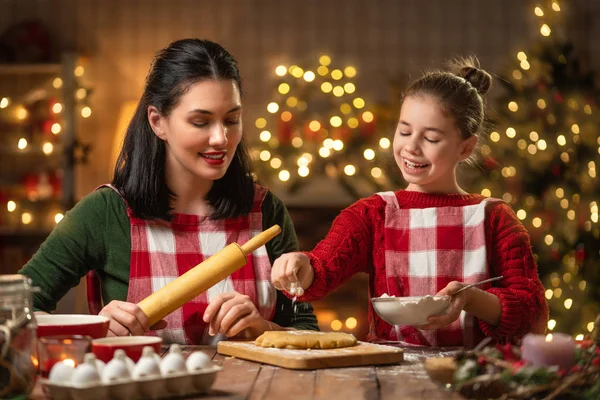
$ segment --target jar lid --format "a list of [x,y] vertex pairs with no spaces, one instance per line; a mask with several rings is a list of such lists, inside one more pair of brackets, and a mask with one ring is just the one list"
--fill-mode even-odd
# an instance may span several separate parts
[[0,275],[0,292],[6,293],[21,292],[25,291],[32,292],[37,291],[32,287],[32,283],[30,278],[26,276],[19,274],[10,274],[8,275]]

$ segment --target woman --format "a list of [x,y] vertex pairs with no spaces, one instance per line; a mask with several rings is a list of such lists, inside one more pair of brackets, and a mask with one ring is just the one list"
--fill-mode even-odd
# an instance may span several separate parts
[[99,313],[110,319],[109,335],[142,335],[149,329],[147,316],[135,304],[232,242],[243,243],[257,233],[275,224],[282,226],[282,233],[252,254],[246,266],[168,316],[151,328],[167,342],[205,344],[233,336],[255,337],[267,330],[281,330],[291,328],[318,329],[311,304],[300,304],[295,314],[291,301],[275,290],[269,280],[271,264],[282,253],[297,250],[297,241],[292,222],[282,202],[265,188],[253,183],[248,155],[242,139],[241,80],[236,60],[220,45],[206,40],[187,39],[174,42],[158,53],[147,77],[144,92],[126,133],[122,150],[118,159],[112,184],[100,188],[80,201],[63,219],[34,256],[20,272],[30,277],[41,290],[35,297],[34,308],[48,312],[55,308],[56,302],[88,272],[94,270],[102,282],[102,295],[105,305]]

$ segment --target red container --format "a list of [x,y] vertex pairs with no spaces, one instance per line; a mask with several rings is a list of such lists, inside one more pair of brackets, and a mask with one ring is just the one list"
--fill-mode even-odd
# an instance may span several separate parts
[[92,338],[88,336],[74,335],[67,335],[65,336],[48,336],[40,338],[38,343],[39,359],[39,371],[43,378],[48,376],[54,364],[62,362],[74,367],[83,362],[85,354],[90,351]]
[[138,361],[142,354],[143,349],[145,346],[149,346],[153,347],[156,353],[160,355],[162,343],[162,338],[153,336],[126,336],[122,337],[112,337],[92,340],[92,351],[98,359],[108,363],[114,356],[114,352],[118,349],[123,349],[129,358],[136,362]]
[[68,335],[84,335],[93,338],[104,338],[107,334],[109,326],[109,319],[105,317],[97,315],[71,314],[36,314],[35,316],[37,323],[37,337]]

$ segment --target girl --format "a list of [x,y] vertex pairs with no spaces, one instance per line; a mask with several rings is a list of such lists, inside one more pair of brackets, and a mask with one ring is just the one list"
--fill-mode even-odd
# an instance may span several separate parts
[[89,271],[95,271],[102,282],[102,297],[106,305],[98,313],[110,318],[109,335],[140,335],[149,331],[148,320],[136,303],[232,242],[244,243],[253,235],[275,224],[282,226],[282,233],[266,245],[253,253],[244,267],[170,315],[153,327],[168,343],[209,344],[223,338],[235,336],[256,337],[266,330],[281,330],[287,327],[318,329],[311,304],[303,304],[294,316],[291,301],[275,290],[269,281],[271,263],[284,252],[297,250],[297,241],[292,223],[283,203],[265,188],[253,183],[249,158],[242,139],[241,79],[235,59],[218,44],[206,40],[188,39],[174,42],[158,53],[147,77],[144,92],[127,131],[111,185],[100,188],[80,201],[63,219],[34,256],[20,272],[30,277],[42,290],[35,294],[34,308],[48,312],[54,309],[57,301]]
[[454,296],[447,314],[429,318],[429,324],[420,327],[404,326],[394,329],[369,308],[371,339],[400,340],[413,344],[437,346],[472,346],[486,335],[501,341],[521,337],[527,332],[543,332],[546,325],[548,310],[532,253],[528,233],[507,204],[475,194],[468,194],[457,185],[456,166],[471,156],[477,144],[484,119],[484,96],[491,84],[491,75],[478,68],[478,61],[473,58],[454,62],[452,72],[429,72],[409,86],[404,97],[393,146],[395,160],[408,185],[405,190],[382,193],[360,200],[340,213],[327,236],[312,252],[286,254],[275,261],[271,275],[275,287],[288,290],[296,284],[306,290],[301,300],[317,300],[344,282],[354,273],[365,272],[370,276],[370,295],[376,298],[384,294],[396,296],[450,295],[465,285],[493,276],[505,276],[496,287],[470,288]]

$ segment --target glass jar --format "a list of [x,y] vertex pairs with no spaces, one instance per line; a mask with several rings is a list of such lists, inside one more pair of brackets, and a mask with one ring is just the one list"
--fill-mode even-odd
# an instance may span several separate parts
[[0,275],[0,399],[17,399],[26,398],[33,388],[37,371],[36,338],[37,327],[32,308],[32,291],[31,281],[26,276],[14,274],[16,275]]

